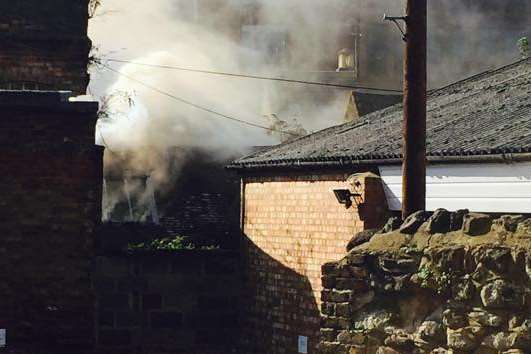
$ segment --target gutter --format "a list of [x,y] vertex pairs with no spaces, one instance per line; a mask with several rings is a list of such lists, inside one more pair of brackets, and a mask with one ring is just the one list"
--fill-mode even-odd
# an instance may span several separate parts
[[[283,168],[288,169],[300,169],[326,167],[332,167],[336,168],[340,167],[367,166],[398,165],[402,164],[402,158],[366,159],[360,159],[338,158],[334,160],[317,160],[313,161],[303,160],[283,160],[266,162],[248,163],[237,163],[227,166],[228,169],[242,172],[246,170],[259,170]],[[503,163],[526,162],[531,161],[531,153],[508,153],[506,154],[476,155],[435,156],[428,156],[427,161],[432,164],[449,163]]]

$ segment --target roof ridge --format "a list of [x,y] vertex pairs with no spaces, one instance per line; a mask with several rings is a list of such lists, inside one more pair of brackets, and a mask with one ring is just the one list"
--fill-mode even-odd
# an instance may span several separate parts
[[430,95],[443,91],[451,87],[455,86],[486,76],[492,75],[499,72],[506,70],[512,67],[516,67],[524,62],[531,62],[531,57],[527,57],[529,58],[524,58],[508,64],[503,65],[503,66],[492,69],[486,70],[464,78],[441,87],[430,91],[427,93]]

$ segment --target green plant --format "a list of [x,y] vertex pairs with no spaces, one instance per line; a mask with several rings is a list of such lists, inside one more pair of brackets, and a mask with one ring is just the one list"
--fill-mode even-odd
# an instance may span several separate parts
[[528,58],[530,55],[529,41],[527,37],[521,37],[517,42],[518,47],[521,55],[523,59]]
[[195,248],[190,244],[192,243],[187,242],[185,237],[181,236],[174,237],[168,237],[164,238],[154,239],[150,241],[133,244],[132,243],[128,245],[128,250],[166,250],[171,251],[189,249]]
[[445,272],[440,273],[434,269],[428,263],[422,265],[419,269],[417,276],[421,280],[420,285],[421,287],[430,289],[435,290],[438,294],[442,294],[451,284],[451,276],[449,273]]
[[433,278],[434,274],[430,267],[426,264],[423,264],[419,269],[418,274],[417,272],[418,277],[421,281],[421,287],[428,288],[429,286],[429,280]]
[[198,246],[194,245],[192,241],[188,238],[183,236],[177,236],[173,237],[157,238],[150,241],[137,243],[132,243],[128,244],[128,251],[169,251],[192,250],[214,250],[219,249],[219,246],[212,245],[204,246]]

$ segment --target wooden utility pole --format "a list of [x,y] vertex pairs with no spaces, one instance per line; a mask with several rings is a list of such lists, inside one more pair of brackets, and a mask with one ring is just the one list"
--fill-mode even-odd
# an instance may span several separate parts
[[403,107],[404,111],[403,134],[403,164],[402,217],[405,218],[416,211],[425,210],[426,186],[426,122],[427,58],[427,0],[407,0],[406,21],[406,44],[404,66],[404,90]]

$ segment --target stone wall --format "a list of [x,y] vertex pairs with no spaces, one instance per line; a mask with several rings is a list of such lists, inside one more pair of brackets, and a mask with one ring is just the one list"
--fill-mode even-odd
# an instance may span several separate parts
[[0,88],[9,89],[71,90],[78,94],[84,94],[89,80],[87,69],[88,60],[91,43],[87,36],[88,14],[88,0],[19,0],[0,2]]
[[268,177],[244,177],[244,192],[243,219],[245,266],[246,274],[244,323],[242,327],[243,353],[297,353],[299,336],[308,337],[308,353],[314,353],[319,337],[319,310],[321,286],[320,268],[323,263],[339,258],[344,252],[344,248],[355,232],[380,225],[385,206],[385,200],[379,179],[372,175],[359,177],[359,186],[355,187],[362,195],[353,206],[347,209],[336,200],[333,189],[353,189],[353,185],[347,181],[349,174],[325,175],[314,174]]
[[94,327],[94,295],[91,289],[90,266],[93,255],[94,229],[101,219],[102,150],[94,146],[94,131],[98,104],[91,102],[69,102],[59,93],[0,92],[0,193],[2,197],[0,201],[0,328],[7,328],[7,349],[11,352],[46,353],[82,353],[92,350]]
[[494,220],[489,215],[473,214],[462,211],[455,213],[439,210],[431,216],[423,212],[415,214],[401,225],[395,221],[389,223],[383,233],[375,234],[370,240],[355,247],[340,261],[325,264],[322,269],[324,289],[323,294],[320,353],[387,354],[433,353],[518,354],[530,353],[531,346],[531,218],[507,216]]
[[238,309],[240,298],[241,272],[238,253],[229,251],[188,251],[138,253],[97,257],[95,265],[95,286],[97,295],[98,323],[97,339],[99,353],[144,353],[149,354],[168,353],[199,354],[228,354],[233,352],[238,331]]

